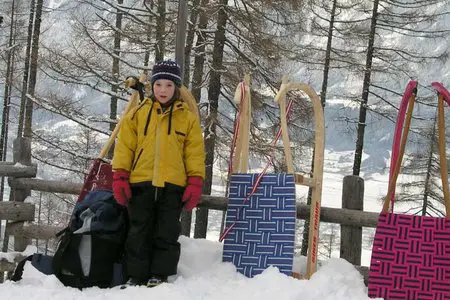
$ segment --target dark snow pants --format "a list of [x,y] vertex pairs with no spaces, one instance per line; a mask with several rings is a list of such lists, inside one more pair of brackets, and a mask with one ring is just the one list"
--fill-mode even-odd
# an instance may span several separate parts
[[178,239],[181,230],[180,223],[180,216],[182,208],[182,203],[181,199],[185,188],[176,185],[166,184],[165,188],[157,188],[150,185],[140,186],[132,186],[132,197],[128,205],[128,209],[130,222],[130,227],[126,243],[126,264],[127,276],[142,280],[147,280],[150,276],[155,275],[164,277],[176,274],[180,253],[180,246]]

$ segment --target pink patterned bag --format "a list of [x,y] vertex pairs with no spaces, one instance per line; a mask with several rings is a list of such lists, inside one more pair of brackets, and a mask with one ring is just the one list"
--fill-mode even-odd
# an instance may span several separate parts
[[[438,105],[439,124],[440,166],[447,217],[443,218],[392,213],[395,187],[407,139],[415,97],[416,81],[408,85],[400,107],[394,139],[392,157],[396,161],[391,164],[391,169],[388,192],[378,222],[374,239],[369,275],[368,288],[369,297],[374,298],[380,297],[385,299],[426,300],[450,299],[450,231],[448,179],[447,162],[445,152],[445,129],[443,113],[444,100],[450,104],[450,95],[441,84],[436,83],[432,85],[439,93]],[[400,134],[404,125],[403,134]]]

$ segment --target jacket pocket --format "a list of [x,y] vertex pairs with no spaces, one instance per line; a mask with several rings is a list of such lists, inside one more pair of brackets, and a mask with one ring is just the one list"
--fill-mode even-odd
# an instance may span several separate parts
[[144,149],[141,149],[138,154],[137,158],[136,158],[135,162],[134,162],[131,170],[134,170],[135,169],[140,158],[142,154],[143,150]]
[[181,151],[182,150],[184,149],[184,145],[186,137],[186,134],[180,131],[175,130],[176,135],[178,144]]

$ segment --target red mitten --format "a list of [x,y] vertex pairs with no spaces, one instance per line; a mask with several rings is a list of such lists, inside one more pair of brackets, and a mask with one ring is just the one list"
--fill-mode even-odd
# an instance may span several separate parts
[[182,201],[186,203],[184,205],[184,209],[189,212],[190,211],[198,205],[201,195],[202,191],[203,181],[202,177],[196,176],[192,176],[194,177],[188,177],[187,181],[188,183],[183,195],[182,200]]
[[132,195],[131,193],[131,189],[129,183],[129,172],[124,170],[115,170],[113,173],[113,181],[112,186],[115,199],[117,203],[123,206],[127,206],[130,199]]

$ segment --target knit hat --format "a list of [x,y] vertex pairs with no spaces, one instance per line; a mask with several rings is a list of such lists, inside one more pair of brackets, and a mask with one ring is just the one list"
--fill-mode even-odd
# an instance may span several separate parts
[[181,70],[179,65],[175,62],[171,60],[167,60],[165,61],[159,62],[154,65],[152,70],[151,83],[152,88],[156,80],[161,79],[165,79],[173,81],[174,83],[177,87],[181,87]]

